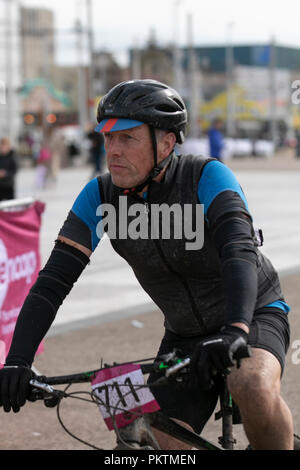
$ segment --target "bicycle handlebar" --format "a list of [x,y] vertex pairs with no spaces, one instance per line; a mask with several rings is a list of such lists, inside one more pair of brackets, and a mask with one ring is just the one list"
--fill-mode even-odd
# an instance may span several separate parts
[[[28,401],[44,400],[46,406],[53,407],[66,395],[63,391],[54,389],[51,385],[61,385],[90,382],[92,377],[102,369],[75,374],[53,377],[38,376],[30,381],[32,388]],[[167,383],[169,378],[179,376],[183,373],[187,373],[187,368],[191,362],[191,358],[187,357],[183,359],[178,359],[176,350],[170,353],[161,357],[166,363],[164,376],[157,380],[154,384],[161,385]],[[236,341],[233,348],[230,351],[230,358],[235,362],[239,368],[241,359],[246,358],[251,356],[251,348],[241,337],[241,341]],[[161,370],[160,366],[163,362],[152,362],[154,363],[140,364],[143,375],[156,371]],[[105,368],[117,365],[116,363],[112,366],[105,364]]]

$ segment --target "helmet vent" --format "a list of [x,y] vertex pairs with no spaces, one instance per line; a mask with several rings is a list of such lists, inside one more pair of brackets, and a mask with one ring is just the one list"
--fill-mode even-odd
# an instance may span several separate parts
[[161,105],[156,105],[155,108],[156,110],[168,113],[173,112],[174,112],[174,108],[166,104],[159,104]]
[[184,105],[181,101],[174,97],[173,100],[173,101],[177,103],[177,104],[182,110],[184,109]]

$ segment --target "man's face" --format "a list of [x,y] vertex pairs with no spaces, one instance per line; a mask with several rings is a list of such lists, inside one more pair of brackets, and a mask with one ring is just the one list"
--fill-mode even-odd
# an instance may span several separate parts
[[107,165],[112,177],[113,184],[122,188],[127,188],[136,186],[145,180],[147,176],[153,167],[153,152],[149,129],[147,125],[142,125],[131,129],[104,133],[105,139],[105,147],[107,159]]

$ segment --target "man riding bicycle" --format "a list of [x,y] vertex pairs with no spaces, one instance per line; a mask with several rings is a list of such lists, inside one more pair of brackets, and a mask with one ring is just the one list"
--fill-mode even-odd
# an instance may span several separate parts
[[[218,395],[218,385],[215,374],[227,374],[228,387],[239,409],[247,436],[253,449],[293,449],[293,425],[290,411],[280,395],[280,383],[289,342],[288,306],[284,299],[277,274],[269,260],[259,251],[251,214],[244,193],[230,169],[215,159],[189,155],[179,156],[176,145],[183,143],[187,125],[187,110],[178,92],[155,80],[134,80],[118,84],[103,97],[99,105],[96,131],[104,133],[108,172],[89,182],[78,195],[61,229],[50,257],[25,301],[18,318],[11,347],[4,368],[0,373],[1,389],[1,402],[5,411],[19,411],[26,401],[31,365],[38,346],[52,324],[58,309],[86,266],[104,231],[108,233],[113,247],[131,266],[140,284],[162,311],[165,318],[165,332],[158,354],[163,354],[175,348],[192,357],[192,382],[187,390],[183,388],[170,390],[168,386],[156,388],[153,392],[164,414],[188,424],[199,434],[214,410]],[[233,367],[229,349],[240,341],[252,346],[252,357],[243,360],[240,368]],[[164,237],[163,222],[152,217],[155,207],[163,204],[181,209],[168,219],[171,237]],[[191,244],[186,231],[178,236],[178,222],[192,228],[196,238],[199,229],[204,234],[202,247]],[[138,221],[143,228],[138,236],[128,229],[138,225],[133,217],[137,207],[142,207]],[[204,209],[203,224],[199,227],[196,208],[201,204]],[[109,226],[107,214],[112,207],[115,212],[114,224]],[[149,230],[144,232],[145,219]],[[167,442],[167,448],[172,448],[172,442]]]

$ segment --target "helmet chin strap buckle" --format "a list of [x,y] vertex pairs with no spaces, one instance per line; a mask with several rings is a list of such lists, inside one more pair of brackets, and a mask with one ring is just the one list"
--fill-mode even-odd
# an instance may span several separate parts
[[151,178],[154,178],[158,176],[162,170],[164,168],[158,167],[160,166],[155,166],[152,170],[150,174]]

